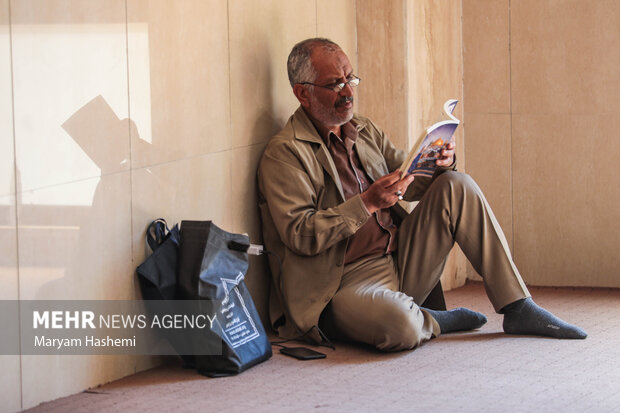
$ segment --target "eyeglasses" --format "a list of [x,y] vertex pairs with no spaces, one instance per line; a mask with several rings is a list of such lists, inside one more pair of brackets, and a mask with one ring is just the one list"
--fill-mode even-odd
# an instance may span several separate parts
[[354,75],[350,75],[350,76],[346,82],[340,82],[327,85],[319,85],[314,83],[308,82],[299,82],[299,84],[306,84],[315,86],[331,90],[337,93],[339,93],[345,86],[347,83],[351,88],[358,86],[361,80],[361,79]]

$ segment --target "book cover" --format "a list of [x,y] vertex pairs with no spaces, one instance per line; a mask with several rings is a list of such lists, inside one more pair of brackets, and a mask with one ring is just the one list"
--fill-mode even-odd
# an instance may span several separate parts
[[450,99],[444,103],[443,108],[445,113],[449,119],[438,122],[427,128],[425,132],[418,140],[403,163],[400,169],[404,175],[408,174],[412,174],[416,176],[425,176],[432,177],[436,168],[436,161],[439,157],[441,151],[449,143],[454,141],[454,133],[460,122],[453,114],[453,112],[458,100]]

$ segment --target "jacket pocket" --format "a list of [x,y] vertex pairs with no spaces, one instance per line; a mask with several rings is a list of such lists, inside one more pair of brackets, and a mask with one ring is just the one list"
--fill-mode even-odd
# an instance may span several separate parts
[[387,166],[384,160],[375,160],[367,163],[366,171],[370,178],[374,181],[389,173]]

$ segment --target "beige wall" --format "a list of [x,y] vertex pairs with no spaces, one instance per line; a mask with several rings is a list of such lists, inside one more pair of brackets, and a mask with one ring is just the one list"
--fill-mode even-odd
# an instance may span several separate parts
[[[0,300],[13,300],[18,299],[17,249],[16,228],[14,170],[13,117],[11,91],[11,73],[9,15],[9,0],[0,0],[0,212],[0,255]],[[14,355],[0,355],[0,401],[0,411],[17,411],[20,407],[21,379],[20,356]],[[2,333],[5,334],[16,334],[16,331]]]
[[[424,132],[425,128],[444,118],[442,111],[444,102],[449,99],[456,99],[460,101],[454,113],[457,118],[464,120],[463,102],[462,9],[460,1],[446,1],[424,0],[422,1],[407,1],[407,70],[409,81],[408,89],[409,117],[409,131],[408,148]],[[467,275],[468,262],[457,244],[450,255],[442,276],[443,289],[452,289],[464,285]],[[464,153],[466,145],[463,128],[458,128],[455,134],[457,148],[456,153],[459,171],[467,171]]]
[[[164,216],[171,224],[184,219],[208,219],[228,230],[249,233],[253,241],[260,242],[260,227],[256,207],[255,169],[267,139],[280,128],[297,105],[287,82],[285,59],[293,43],[308,37],[325,35],[341,45],[358,68],[358,42],[364,59],[358,70],[364,81],[358,100],[358,109],[377,120],[399,146],[408,147],[422,126],[437,119],[441,102],[450,97],[460,98],[460,9],[434,8],[432,2],[380,2],[356,0],[182,0],[173,4],[166,0],[48,0],[0,0],[0,104],[2,173],[0,182],[2,262],[1,298],[24,299],[130,299],[138,296],[134,270],[147,254],[144,239],[145,226],[154,218]],[[4,356],[1,377],[2,412],[24,408],[144,369],[159,361],[152,358],[63,356]],[[262,259],[253,257],[246,280],[262,315],[266,315],[268,276]],[[427,40],[425,32],[436,33],[429,23],[432,19],[451,19],[454,27]],[[451,71],[434,72],[447,61]]]
[[[48,0],[0,0],[0,123],[1,129],[0,234],[3,250],[0,285],[3,299],[130,299],[138,296],[134,269],[148,253],[143,239],[146,225],[160,215],[172,223],[185,219],[208,219],[228,230],[249,233],[253,241],[260,242],[260,227],[256,207],[255,169],[265,144],[297,106],[286,79],[285,59],[292,45],[305,37],[326,36],[340,43],[358,68],[358,42],[363,59],[358,70],[367,89],[359,88],[358,109],[377,120],[399,146],[408,147],[423,125],[436,120],[441,102],[450,97],[460,98],[460,9],[435,8],[431,3],[312,0],[185,0],[172,3],[165,0]],[[129,357],[43,356],[1,356],[4,368],[0,374],[1,411],[13,411],[87,388],[152,366],[158,359]],[[246,280],[264,317],[266,313],[268,276],[262,259],[253,258]],[[429,23],[433,19],[451,19],[453,29],[436,31]],[[449,60],[451,71],[434,72]],[[437,33],[432,39],[426,38],[426,32]]]
[[526,282],[537,285],[602,286],[620,287],[620,256],[617,252],[620,229],[620,193],[618,159],[620,155],[620,145],[616,136],[620,118],[615,107],[620,91],[620,34],[617,23],[620,16],[620,5],[617,1],[541,0],[464,0],[463,7],[466,154],[468,170],[480,183],[495,210],[513,248],[515,260]]
[[[441,119],[443,102],[452,98],[462,101],[454,113],[457,117],[462,118],[462,108],[463,92],[461,18],[462,12],[460,2],[440,2],[428,0],[414,2],[403,0],[384,2],[378,8],[376,0],[357,0],[357,9],[359,75],[364,80],[359,89],[359,110],[373,119],[385,132],[395,145],[408,150],[428,126]],[[467,274],[467,261],[459,248],[455,246],[442,277],[443,289],[451,289],[464,284]],[[456,135],[459,170],[465,170],[463,129],[459,128]]]
[[[457,137],[459,164],[479,180],[506,231],[527,281],[542,284],[617,285],[618,260],[612,250],[618,227],[619,188],[613,175],[619,148],[616,139],[607,139],[602,150],[589,150],[581,138],[594,128],[599,136],[613,136],[618,119],[610,99],[617,95],[618,33],[601,27],[613,27],[620,11],[614,2],[545,1],[471,0],[460,1],[288,0],[182,0],[172,3],[166,0],[0,0],[0,247],[0,299],[120,299],[137,297],[134,268],[145,258],[144,229],[152,219],[163,215],[171,224],[182,219],[208,219],[231,231],[248,232],[254,241],[261,240],[256,204],[255,169],[264,145],[297,106],[286,79],[285,58],[294,42],[315,35],[330,37],[344,47],[363,81],[359,89],[358,109],[381,125],[397,145],[406,147],[440,115],[441,104],[450,97],[462,100],[456,115],[465,121]],[[158,362],[152,358],[62,356],[0,356],[0,411],[15,411],[144,369]],[[247,281],[263,316],[266,312],[268,276],[261,258],[253,258]],[[462,284],[465,260],[455,252],[443,280],[449,288]],[[585,169],[558,172],[561,166],[580,163]],[[559,148],[555,156],[545,157],[542,149]],[[596,167],[613,174],[601,179]]]
[[[163,215],[171,224],[184,219],[211,220],[228,231],[248,232],[255,242],[261,239],[256,204],[255,169],[266,140],[282,125],[297,105],[287,80],[285,60],[294,42],[317,35],[330,37],[342,45],[356,64],[355,0],[265,0],[257,1],[235,0],[99,0],[0,0],[0,214],[0,299],[130,299],[137,296],[134,269],[145,257],[144,229],[151,220]],[[130,374],[158,362],[148,358],[100,356],[0,356],[0,411],[14,411]],[[246,279],[264,316],[268,281],[262,259],[254,259]]]

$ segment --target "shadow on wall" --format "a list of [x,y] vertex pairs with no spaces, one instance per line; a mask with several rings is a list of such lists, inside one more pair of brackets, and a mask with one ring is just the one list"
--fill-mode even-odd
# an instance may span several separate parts
[[[97,96],[81,108],[62,125],[65,130],[101,170],[101,176],[45,189],[49,198],[58,197],[61,202],[48,204],[38,203],[22,204],[19,195],[23,193],[19,188],[16,192],[20,219],[20,243],[29,247],[22,250],[21,265],[26,267],[26,273],[30,278],[27,285],[22,284],[21,298],[30,299],[130,299],[136,297],[132,280],[127,280],[127,265],[131,263],[130,232],[130,204],[114,194],[129,193],[131,187],[127,174],[117,173],[119,165],[129,164],[120,142],[127,142],[130,128],[137,129],[129,119],[120,120],[102,96]],[[65,202],[71,197],[61,191],[67,188],[74,193],[92,191],[93,182],[97,182],[90,205],[69,205]],[[106,217],[105,222],[97,221],[96,217]],[[118,262],[120,257],[126,258],[126,262]],[[119,288],[110,288],[110,284],[115,284]],[[120,238],[110,239],[117,233]],[[151,145],[140,140],[145,147]],[[113,230],[101,230],[109,227]]]
[[[130,299],[136,296],[135,282],[127,277],[127,266],[131,263],[130,214],[130,205],[121,194],[130,193],[131,187],[127,174],[117,173],[120,165],[129,169],[129,164],[123,144],[128,139],[130,128],[137,132],[135,124],[128,119],[119,119],[104,98],[100,94],[75,112],[62,126],[65,130],[100,169],[100,177],[85,180],[83,184],[92,186],[93,179],[97,181],[90,206],[82,205],[45,205],[33,204],[20,206],[22,220],[30,224],[25,228],[20,228],[20,236],[27,245],[39,245],[37,253],[28,255],[35,258],[26,260],[28,267],[40,267],[41,271],[34,270],[33,274],[40,274],[40,281],[29,287],[35,289],[25,293],[27,298],[44,299]],[[80,191],[80,181],[72,184],[74,191]],[[139,140],[143,146],[152,146],[146,142]],[[96,218],[106,217],[103,223]],[[125,262],[118,262],[121,257],[126,258]]]
[[[81,196],[85,201],[76,206],[62,200],[57,204],[44,205],[36,202],[26,205],[19,205],[20,221],[29,225],[20,225],[20,243],[27,245],[27,251],[22,249],[22,264],[30,268],[27,273],[32,277],[25,287],[22,283],[23,298],[50,299],[129,299],[140,297],[134,275],[137,257],[147,255],[144,243],[133,245],[134,249],[144,248],[145,254],[132,253],[132,215],[136,219],[131,202],[132,187],[131,174],[123,173],[131,168],[128,152],[140,154],[141,159],[157,159],[157,155],[166,152],[165,140],[155,139],[150,143],[139,137],[137,124],[129,118],[121,119],[102,95],[98,95],[85,104],[62,123],[62,127],[101,172],[96,176],[71,183],[72,190],[84,193],[92,191],[93,196]],[[270,137],[279,131],[294,108],[290,103],[291,91],[274,69],[274,59],[268,39],[252,40],[263,45],[257,49],[247,50],[241,56],[241,63],[257,72],[257,77],[245,76],[238,80],[249,98],[244,102],[246,119],[238,119],[233,106],[232,132],[240,134],[233,141],[233,152],[242,153],[247,162],[232,174],[238,178],[232,197],[233,205],[245,205],[233,212],[233,228],[224,228],[231,231],[249,233],[253,242],[262,244],[262,233],[257,198],[256,171],[261,153]],[[246,281],[262,317],[266,321],[270,276],[265,257],[252,257]],[[251,134],[251,139],[242,138],[244,134]]]
[[[113,257],[125,256],[131,263],[130,239],[104,240],[101,226],[112,225],[115,220],[126,220],[130,206],[122,203],[110,205],[110,199],[114,199],[117,192],[123,192],[100,179],[94,191],[91,206],[31,206],[32,217],[40,216],[41,208],[72,208],[71,212],[50,211],[46,216],[71,217],[71,222],[66,222],[51,232],[53,236],[47,240],[55,245],[63,245],[70,255],[57,260],[59,268],[64,264],[64,275],[40,286],[37,290],[37,298],[124,299],[130,299],[141,296],[132,270],[132,277],[127,277],[127,272],[122,270],[116,274],[107,274],[111,269],[108,261],[102,256],[100,262],[85,262],[80,257],[93,256],[93,251],[101,251],[103,256],[108,254],[104,251],[110,247],[117,250]],[[102,177],[108,177],[118,170],[118,166],[129,162],[120,144],[131,135],[132,152],[139,152],[149,158],[150,153],[162,152],[155,142],[149,143],[140,138],[136,124],[131,119],[119,119],[103,96],[99,95],[87,103],[62,124],[63,128],[100,169]],[[256,171],[260,156],[252,158],[246,169],[247,194],[239,194],[245,202],[247,217],[237,231],[250,233],[253,243],[262,243],[262,234],[257,206]],[[246,280],[264,322],[267,322],[267,307],[270,279],[266,258],[262,257],[251,257],[250,266]],[[259,139],[266,141],[282,127],[269,109],[273,104],[271,97],[264,105],[255,122],[255,130],[263,132]],[[42,254],[44,261],[36,264],[48,268],[54,266],[55,254]],[[114,278],[119,287],[113,290],[107,285]],[[106,222],[96,222],[95,217],[106,217]],[[272,86],[268,81],[263,87],[270,91]],[[134,248],[145,248],[145,256],[148,252],[143,243]],[[73,231],[66,231],[67,224]],[[126,221],[127,229],[132,224]],[[98,277],[88,272],[99,273]],[[258,151],[262,154],[263,144]],[[124,252],[118,248],[129,249]],[[131,191],[131,182],[127,189]],[[107,292],[105,297],[100,292]]]

